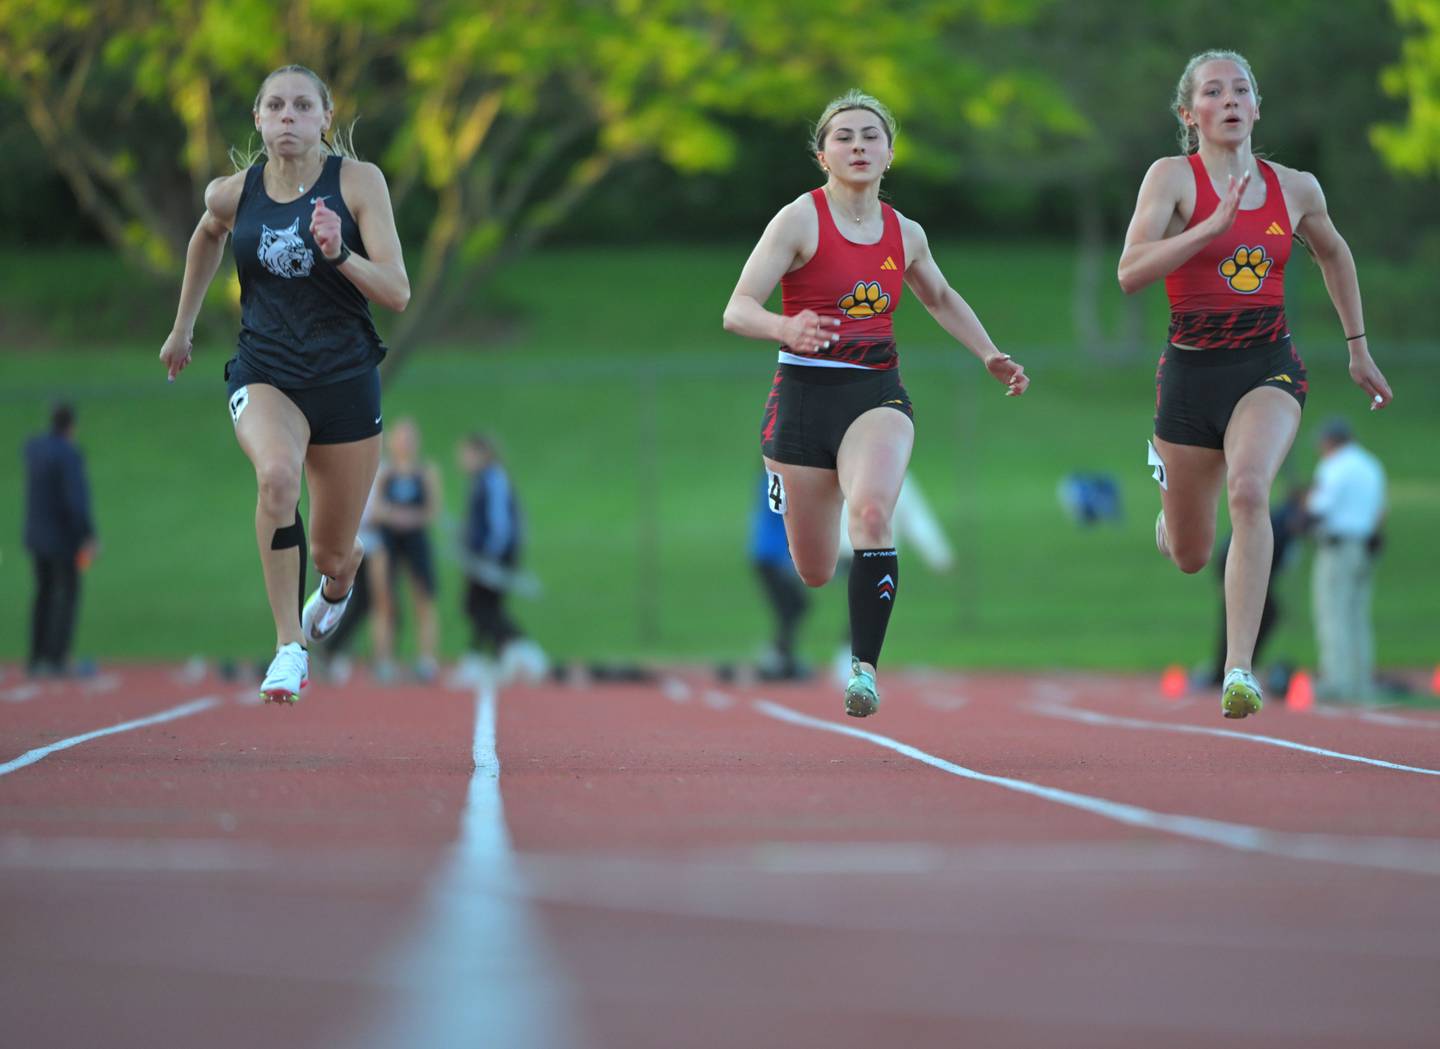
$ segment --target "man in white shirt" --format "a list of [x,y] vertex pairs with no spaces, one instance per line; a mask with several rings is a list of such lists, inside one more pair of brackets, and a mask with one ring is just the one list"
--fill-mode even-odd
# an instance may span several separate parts
[[1325,424],[1320,437],[1321,458],[1305,505],[1312,519],[1317,546],[1313,567],[1312,594],[1319,658],[1317,694],[1324,698],[1366,701],[1374,697],[1374,639],[1371,612],[1374,557],[1385,512],[1385,473],[1376,457],[1355,443],[1349,425],[1335,418]]

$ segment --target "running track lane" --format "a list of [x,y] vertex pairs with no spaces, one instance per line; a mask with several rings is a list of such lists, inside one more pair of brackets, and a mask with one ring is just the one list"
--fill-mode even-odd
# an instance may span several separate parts
[[[60,1046],[334,1046],[381,1020],[388,1005],[375,973],[429,910],[431,882],[457,833],[472,770],[473,705],[468,696],[428,689],[312,686],[295,709],[249,703],[251,690],[210,680],[184,685],[190,695],[221,693],[228,702],[192,717],[81,743],[0,779],[0,1015],[6,1016],[6,1044]],[[52,697],[7,709],[6,747],[17,751],[35,739],[109,724],[121,718],[73,698]],[[114,695],[112,706],[125,714],[166,707],[159,680],[146,680],[146,689]]]
[[[870,743],[771,721],[752,706],[762,695],[839,725],[868,727],[969,767],[1159,810],[1300,833],[1440,839],[1440,783],[1231,740],[1076,727],[1029,712],[1030,682],[977,676],[936,691],[934,682],[889,687],[880,719],[848,720],[828,688],[714,693],[707,687],[508,697],[501,714],[506,808],[526,876],[597,1045],[661,1045],[682,1029],[688,1045],[780,1044],[817,1045],[931,1044],[1149,1046],[1421,1046],[1440,1024],[1437,878],[1251,854],[1144,830],[940,772]],[[1331,728],[1330,746],[1385,755],[1386,740],[1351,726]],[[1106,696],[1144,708],[1143,687],[1108,682]],[[1440,766],[1440,740],[1399,756]],[[1289,722],[1261,718],[1253,724],[1279,733]]]
[[[213,1044],[366,1045],[413,1004],[385,973],[413,953],[443,974],[448,953],[484,952],[477,935],[451,942],[430,932],[437,912],[509,902],[579,1033],[563,1045],[628,1046],[959,1044],[995,1046],[1402,1046],[1427,1044],[1437,1026],[1437,878],[1254,855],[1146,831],[940,772],[868,742],[770,720],[753,703],[767,697],[809,715],[893,737],[957,764],[1156,809],[1298,832],[1436,838],[1434,780],[1221,739],[1067,724],[1026,708],[1063,686],[1074,704],[1130,717],[1157,717],[1144,685],[1107,680],[1102,694],[1076,698],[1085,682],[972,677],[890,682],[879,719],[844,719],[829,688],[722,692],[704,685],[506,692],[499,707],[500,798],[512,848],[506,885],[477,880],[440,895],[463,826],[473,724],[468,696],[359,689],[291,711],[228,706],[168,726],[174,741],[131,733],[78,746],[0,780],[0,825],[12,830],[17,786],[29,792],[18,809],[41,854],[27,867],[0,846],[0,906],[6,950],[0,997],[6,1015],[47,1019],[45,1043],[93,1018],[114,1044]],[[1268,713],[1253,728],[1417,765],[1437,765],[1440,737],[1420,745],[1393,728],[1272,719]],[[454,1018],[467,1015],[442,995],[424,1004]],[[1187,709],[1160,714],[1221,725]]]

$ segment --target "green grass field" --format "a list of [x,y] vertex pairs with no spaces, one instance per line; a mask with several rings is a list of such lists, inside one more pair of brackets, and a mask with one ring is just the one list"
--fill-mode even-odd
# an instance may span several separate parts
[[[472,312],[478,330],[505,332],[498,341],[430,347],[416,356],[384,396],[387,420],[414,414],[446,475],[447,515],[458,515],[464,496],[452,449],[461,433],[478,427],[499,433],[530,522],[529,563],[546,585],[541,600],[516,602],[516,613],[546,647],[563,656],[705,659],[752,656],[768,634],[768,616],[745,555],[757,473],[759,416],[774,365],[773,348],[724,334],[719,317],[747,248],[734,248],[548,250],[505,267]],[[1154,360],[1164,333],[1164,295],[1146,293],[1148,351],[1127,361],[1101,363],[1070,346],[1072,260],[1064,245],[937,245],[937,258],[1003,347],[1026,364],[1035,381],[1024,399],[1007,399],[968,354],[951,344],[913,301],[898,318],[905,380],[917,407],[915,470],[960,555],[954,572],[937,577],[907,558],[886,662],[956,666],[1148,668],[1207,660],[1213,644],[1220,588],[1212,572],[1185,578],[1154,553],[1152,530],[1157,498],[1142,456],[1151,425]],[[273,641],[253,543],[254,478],[232,438],[220,373],[231,344],[218,339],[199,345],[194,366],[172,387],[154,361],[174,300],[147,292],[127,305],[114,267],[92,261],[80,270],[104,305],[71,307],[57,290],[42,308],[66,315],[53,326],[10,315],[0,362],[0,483],[8,509],[0,522],[0,661],[23,658],[32,585],[20,542],[19,443],[44,425],[48,403],[60,394],[77,400],[103,548],[87,579],[76,653],[108,659],[262,656]],[[1379,569],[1375,611],[1382,664],[1425,667],[1440,660],[1433,539],[1440,512],[1440,480],[1428,450],[1439,435],[1440,365],[1412,348],[1371,343],[1398,394],[1392,410],[1372,416],[1344,371],[1345,353],[1316,277],[1294,277],[1292,316],[1313,389],[1288,476],[1303,483],[1315,465],[1314,432],[1329,414],[1346,413],[1391,474],[1390,544]],[[1114,474],[1126,508],[1122,524],[1082,529],[1065,518],[1055,493],[1062,476],[1076,470]],[[1267,655],[1313,665],[1307,553],[1280,578],[1283,622]],[[806,655],[821,661],[835,649],[844,615],[843,587],[818,591],[805,634]],[[65,279],[64,259],[5,257],[0,272],[18,275],[0,304],[15,303],[16,285],[48,288]],[[458,568],[441,561],[445,653],[464,648]],[[65,344],[57,329],[90,349],[20,350],[34,331]],[[1100,303],[1108,324],[1120,311],[1118,289]]]

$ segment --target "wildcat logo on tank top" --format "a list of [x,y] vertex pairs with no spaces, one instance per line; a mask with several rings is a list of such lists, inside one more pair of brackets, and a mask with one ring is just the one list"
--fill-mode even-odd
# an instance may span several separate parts
[[299,217],[284,229],[273,229],[263,224],[257,253],[259,260],[266,270],[275,275],[284,278],[307,277],[310,273],[314,263],[314,256],[299,235]]

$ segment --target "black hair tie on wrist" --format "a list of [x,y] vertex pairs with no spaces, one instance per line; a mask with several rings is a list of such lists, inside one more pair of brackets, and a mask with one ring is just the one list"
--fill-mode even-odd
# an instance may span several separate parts
[[1366,333],[1363,332],[1358,334],[1351,336],[1346,337],[1345,341],[1353,341],[1359,339],[1364,338]]

